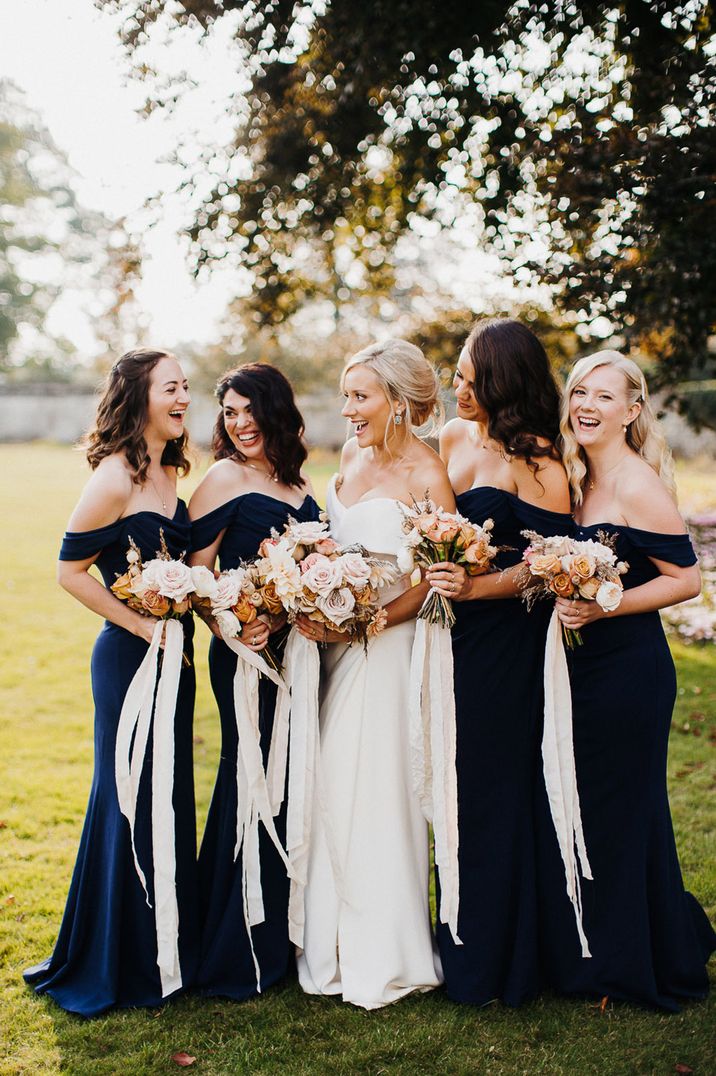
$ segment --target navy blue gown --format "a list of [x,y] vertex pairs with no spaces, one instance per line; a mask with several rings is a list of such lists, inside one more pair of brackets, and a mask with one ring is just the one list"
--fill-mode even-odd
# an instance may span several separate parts
[[[233,681],[238,657],[221,640],[212,636],[209,653],[210,680],[218,705],[221,724],[221,754],[217,778],[199,854],[199,870],[202,919],[201,961],[196,982],[202,993],[243,1000],[257,994],[256,974],[245,923],[242,890],[242,854],[234,861],[237,804],[236,765],[238,746],[233,695]],[[320,511],[314,500],[307,495],[299,509],[265,494],[249,493],[233,499],[192,523],[192,547],[199,551],[212,543],[225,528],[219,551],[220,570],[230,569],[256,556],[261,541],[270,535],[271,527],[281,531],[290,516],[300,521],[318,520]],[[252,940],[260,971],[262,991],[286,975],[292,950],[288,937],[288,881],[286,869],[262,824],[258,829],[265,921],[252,928]],[[261,676],[259,690],[259,725],[265,765],[272,731],[277,689],[272,682]],[[280,839],[285,837],[284,810],[275,821]]]
[[[683,999],[704,997],[709,987],[705,965],[716,939],[704,911],[683,885],[670,816],[666,780],[668,738],[676,690],[675,668],[657,611],[595,621],[582,629],[583,645],[568,654],[572,690],[575,762],[586,845],[594,881],[582,881],[583,921],[592,957],[581,958],[571,909],[564,892],[564,872],[543,793],[539,793],[537,824],[539,854],[540,928],[548,983],[562,993],[622,999],[677,1012]],[[688,535],[661,535],[611,523],[579,528],[578,537],[594,539],[599,529],[615,534],[617,556],[631,566],[623,579],[625,589],[636,587],[658,576],[650,556],[683,567],[697,562]]]
[[[40,993],[48,993],[62,1008],[90,1017],[116,1006],[157,1006],[163,1002],[157,959],[155,912],[149,907],[133,861],[129,824],[119,811],[115,780],[115,746],[117,727],[125,693],[149,646],[145,641],[114,624],[105,622],[95,643],[90,664],[95,708],[95,769],[78,855],[59,934],[52,957],[25,972],[25,980]],[[193,982],[198,955],[198,898],[192,736],[195,677],[193,665],[182,669],[175,719],[175,758],[173,802],[176,832],[176,884],[179,915],[179,955],[184,988]],[[92,531],[66,533],[60,553],[60,560],[83,560],[99,552],[97,564],[107,587],[127,568],[126,554],[131,535],[146,561],[156,557],[162,527],[169,551],[175,558],[189,549],[190,525],[186,506],[179,500],[173,520],[153,512],[139,512]],[[145,872],[152,902],[151,771],[151,735],[139,790],[135,829],[138,858]],[[191,658],[192,618],[185,619],[185,653]]]
[[[497,998],[515,1007],[537,992],[539,985],[533,807],[534,787],[541,764],[540,752],[543,706],[542,680],[546,630],[551,610],[545,602],[529,613],[522,599],[516,598],[456,602],[453,644],[456,713],[460,894],[458,933],[464,945],[456,946],[446,925],[438,924],[437,934],[447,993],[455,1001],[484,1005]],[[572,517],[538,508],[503,490],[484,485],[457,495],[458,511],[477,524],[494,519],[493,543],[514,547],[497,556],[495,563],[501,570],[519,562],[527,541],[519,532],[529,528],[545,535],[572,533]]]

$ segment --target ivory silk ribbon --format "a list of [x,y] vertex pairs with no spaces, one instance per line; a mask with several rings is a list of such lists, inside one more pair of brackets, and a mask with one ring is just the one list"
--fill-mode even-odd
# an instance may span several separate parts
[[[120,811],[129,821],[133,858],[149,907],[151,907],[146,878],[139,862],[135,841],[135,827],[138,793],[150,731],[152,726],[151,822],[153,865],[153,884],[158,964],[163,998],[181,988],[182,982],[178,945],[179,918],[176,891],[176,862],[173,793],[175,741],[174,723],[182,660],[184,636],[181,622],[175,619],[157,621],[150,645],[127,690],[118,723],[115,751],[115,778]],[[157,680],[160,646],[164,637],[164,649],[158,685]]]
[[451,633],[449,629],[420,618],[417,622],[411,658],[409,707],[411,764],[414,788],[419,797],[424,816],[433,826],[436,865],[440,872],[440,921],[447,924],[456,944],[462,944],[458,934],[459,890],[457,783],[455,763],[456,751],[456,734]]
[[261,993],[260,967],[254,950],[251,928],[265,921],[259,850],[259,821],[263,825],[286,867],[289,877],[293,877],[293,869],[279,838],[273,818],[274,814],[263,764],[260,740],[259,717],[259,673],[263,674],[279,688],[275,721],[278,717],[280,700],[289,695],[284,679],[267,662],[261,654],[252,651],[237,639],[226,636],[222,633],[223,642],[239,657],[233,683],[234,707],[238,742],[236,779],[237,785],[237,810],[235,860],[243,849],[242,868],[242,889],[244,916],[256,975],[257,989]]
[[571,691],[560,623],[555,609],[552,614],[547,633],[544,669],[544,689],[545,699],[542,750],[544,778],[553,822],[565,870],[567,895],[573,905],[583,958],[591,956],[583,927],[579,868],[584,878],[592,879],[583,832],[577,784],[573,740]]
[[284,655],[284,674],[291,692],[284,692],[278,697],[267,771],[268,789],[274,815],[278,813],[284,798],[286,786],[286,770],[288,765],[287,848],[291,881],[289,899],[289,939],[303,949],[305,914],[304,892],[307,882],[314,798],[319,767],[319,690],[320,658],[317,644],[306,639],[294,628],[289,634]]

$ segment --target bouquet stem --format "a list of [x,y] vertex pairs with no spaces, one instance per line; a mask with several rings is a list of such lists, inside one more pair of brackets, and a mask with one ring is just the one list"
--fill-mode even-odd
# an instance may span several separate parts
[[430,623],[436,623],[447,628],[452,628],[456,620],[451,601],[438,593],[431,589],[428,594],[418,614],[418,618],[425,619]]
[[583,641],[581,633],[577,630],[569,628],[562,624],[562,629],[565,646],[570,650],[574,650],[578,647],[583,645]]

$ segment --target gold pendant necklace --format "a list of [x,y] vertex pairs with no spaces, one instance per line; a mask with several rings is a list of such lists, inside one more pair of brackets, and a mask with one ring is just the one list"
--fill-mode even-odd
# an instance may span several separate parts
[[157,496],[162,505],[163,510],[166,515],[168,510],[166,502],[160,493],[152,477],[148,474],[147,476],[152,485]]
[[268,480],[278,484],[279,478],[274,474],[270,474],[265,471],[261,468],[253,464],[247,460],[243,460],[244,464],[258,473]]

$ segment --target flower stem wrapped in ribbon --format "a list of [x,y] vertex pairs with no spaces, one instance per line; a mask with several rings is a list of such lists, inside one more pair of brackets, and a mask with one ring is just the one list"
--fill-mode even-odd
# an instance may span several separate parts
[[[564,645],[571,649],[582,644],[581,634],[561,626],[555,609],[552,613],[547,632],[544,668],[544,716],[542,750],[544,779],[553,822],[564,866],[567,893],[573,907],[583,958],[591,956],[582,921],[580,876],[592,880],[583,830],[574,756],[571,691]],[[560,597],[595,601],[607,612],[619,607],[623,590],[620,576],[629,569],[626,563],[617,561],[612,537],[601,531],[597,534],[598,541],[580,541],[568,536],[544,536],[532,531],[522,531],[530,543],[523,554],[523,567],[517,580],[529,609],[538,599]]]
[[153,889],[157,943],[157,959],[163,996],[167,996],[182,986],[178,946],[178,916],[173,798],[174,753],[174,717],[182,665],[184,633],[179,618],[189,611],[194,587],[190,570],[182,559],[172,559],[160,530],[161,547],[154,559],[143,564],[140,551],[131,537],[127,554],[128,570],[110,587],[115,596],[140,613],[158,618],[148,651],[127,689],[118,724],[115,751],[115,777],[120,811],[128,819],[135,867],[151,908],[146,877],[138,859],[134,831],[138,793],[150,731],[152,735],[152,807]]
[[[440,873],[440,921],[447,924],[456,943],[461,944],[458,932],[459,893],[457,787],[455,764],[456,738],[452,643],[450,631],[455,619],[452,602],[431,590],[418,614],[411,661],[410,728],[413,781],[425,817],[433,826],[436,863]],[[487,519],[481,527],[456,513],[449,513],[434,504],[427,491],[423,500],[403,509],[404,544],[398,555],[398,566],[405,574],[414,573],[419,582],[420,567],[445,562],[461,564],[469,575],[484,574],[492,570],[492,562],[499,549],[490,541],[494,521]]]

